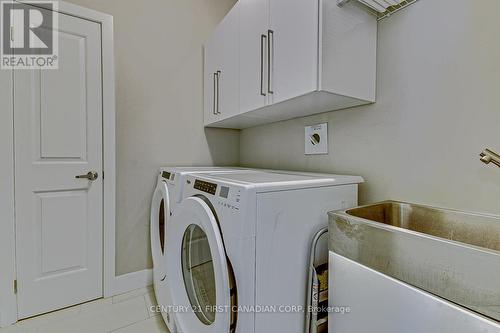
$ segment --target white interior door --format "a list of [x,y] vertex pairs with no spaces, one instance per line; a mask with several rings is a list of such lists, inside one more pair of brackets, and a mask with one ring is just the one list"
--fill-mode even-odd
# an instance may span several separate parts
[[[16,250],[18,289],[18,317],[23,318],[65,307],[97,298],[102,297],[103,225],[102,139],[101,37],[100,24],[70,16],[60,14],[59,19],[59,70],[15,70],[14,75],[15,152]],[[99,177],[93,181],[74,177],[95,170]]]

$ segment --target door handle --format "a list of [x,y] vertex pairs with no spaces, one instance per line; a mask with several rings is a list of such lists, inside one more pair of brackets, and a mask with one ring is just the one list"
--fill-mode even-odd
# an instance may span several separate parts
[[98,177],[98,173],[94,171],[89,171],[88,173],[83,175],[78,175],[74,177],[77,179],[86,179],[90,181],[95,181]]
[[264,75],[265,77],[264,68],[264,64],[265,58],[264,53],[264,49],[266,46],[266,42],[267,36],[263,34],[261,36],[261,61],[260,76],[261,74],[260,83],[260,93],[262,96],[266,96],[266,92],[264,90]]
[[220,76],[221,72],[219,69],[216,73],[216,77],[217,87],[216,92],[217,96],[216,113],[217,115],[221,114],[219,107],[220,105]]
[[216,109],[216,105],[217,101],[216,102],[217,96],[216,90],[217,80],[217,73],[213,73],[213,115],[217,115]]
[[274,31],[272,30],[268,30],[268,35],[267,39],[268,45],[268,60],[267,58],[268,64],[268,93],[270,94],[274,94],[274,92],[272,86],[273,84],[272,79],[272,75],[273,71],[272,70],[274,66]]

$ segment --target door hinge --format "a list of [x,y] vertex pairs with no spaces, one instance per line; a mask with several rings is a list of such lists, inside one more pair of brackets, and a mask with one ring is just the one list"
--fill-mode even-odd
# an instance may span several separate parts
[[14,41],[14,28],[12,25],[10,28],[10,39],[13,43]]
[[17,280],[18,279],[14,280],[13,284],[14,294],[17,294],[18,290],[18,287]]
[[102,171],[102,178],[104,181],[104,171]]

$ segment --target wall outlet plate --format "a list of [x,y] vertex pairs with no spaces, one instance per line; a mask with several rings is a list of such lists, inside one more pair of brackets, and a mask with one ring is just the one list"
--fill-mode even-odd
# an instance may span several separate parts
[[305,127],[305,154],[307,155],[324,154],[328,154],[328,123],[323,123],[321,124],[313,125]]

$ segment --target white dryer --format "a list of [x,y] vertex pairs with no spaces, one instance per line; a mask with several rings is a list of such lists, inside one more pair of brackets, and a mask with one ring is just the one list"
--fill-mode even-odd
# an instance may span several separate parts
[[300,173],[254,172],[242,172],[196,175],[187,175],[184,198],[173,214],[166,241],[167,267],[172,300],[176,314],[175,319],[178,333],[259,333],[276,332],[299,333],[304,332],[308,256],[311,239],[319,228],[327,225],[327,212],[357,205],[358,184],[364,181],[361,177],[331,175],[323,176]]
[[166,273],[165,254],[165,238],[167,226],[167,222],[175,208],[181,200],[186,176],[195,173],[203,173],[234,172],[244,170],[241,168],[217,167],[164,167],[159,170],[157,180],[157,184],[153,195],[151,207],[150,227],[151,247],[153,262],[153,282],[155,295],[163,317],[171,333],[176,333],[175,325],[171,314],[167,311],[171,304]]

